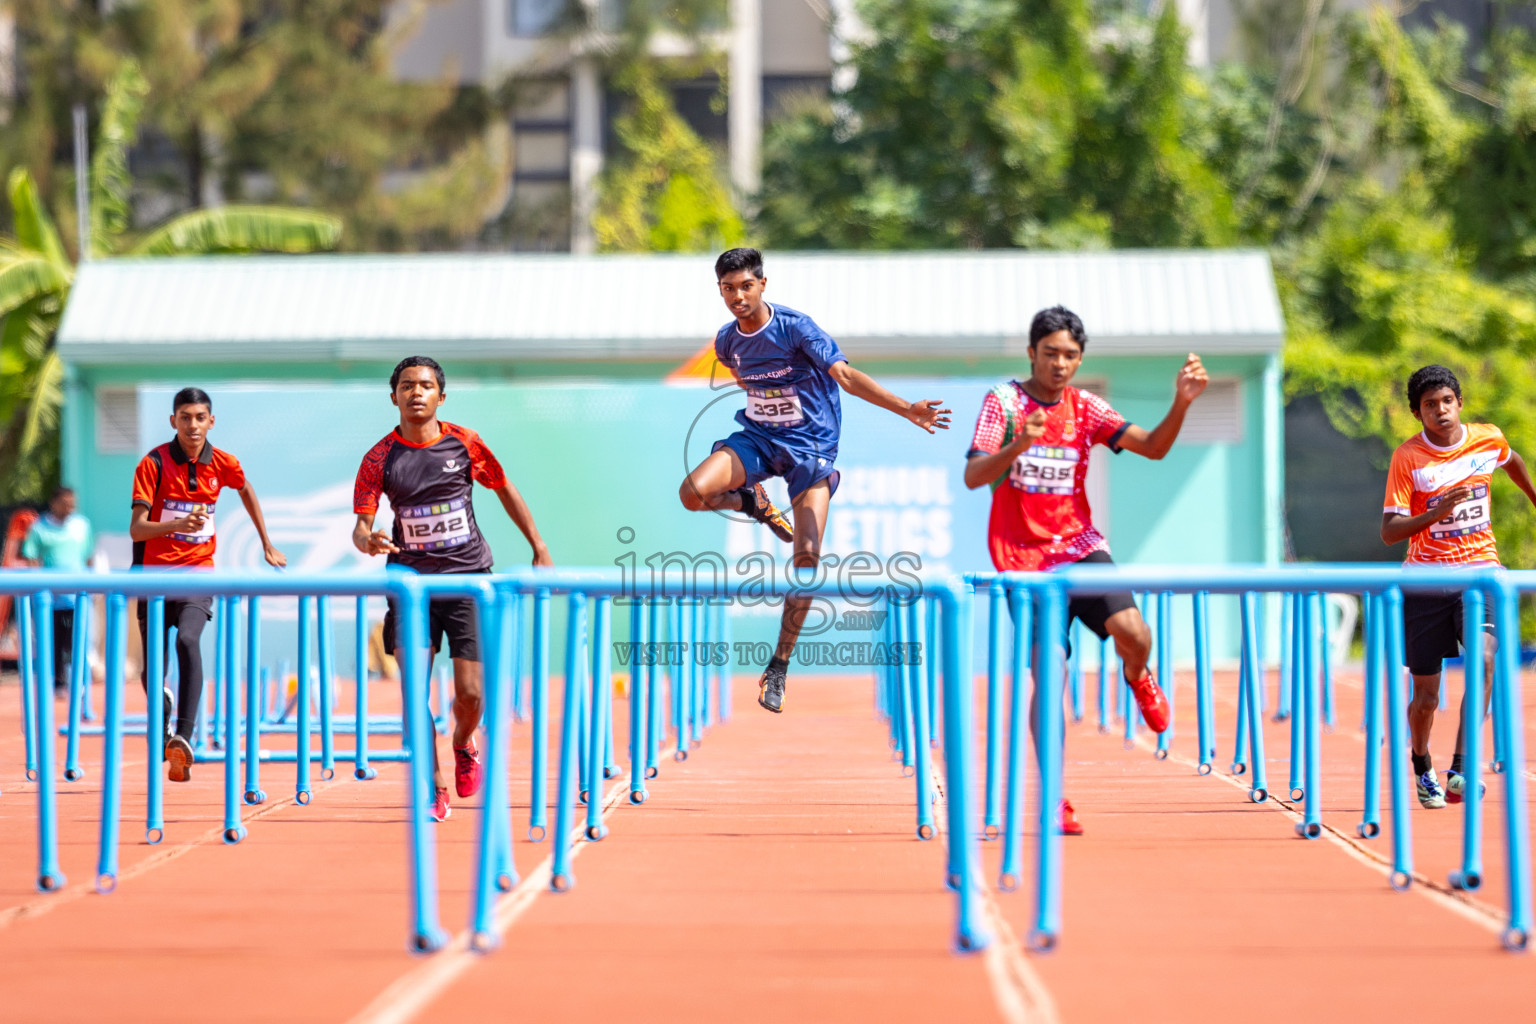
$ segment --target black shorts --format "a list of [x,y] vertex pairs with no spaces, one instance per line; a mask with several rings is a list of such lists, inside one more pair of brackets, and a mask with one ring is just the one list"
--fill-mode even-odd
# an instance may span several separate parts
[[[1444,659],[1458,656],[1461,652],[1464,616],[1461,592],[1446,593],[1404,593],[1403,598],[1403,616],[1405,665],[1413,675],[1426,676],[1440,674]],[[1491,602],[1486,602],[1484,631],[1493,634],[1493,608]]]
[[[1116,592],[1108,594],[1074,596],[1069,599],[1067,613],[1066,651],[1071,654],[1071,625],[1075,618],[1102,640],[1108,638],[1107,620],[1117,613],[1136,606],[1133,593],[1128,592]],[[1094,551],[1075,564],[1113,564],[1113,560],[1106,551]],[[1011,616],[1013,607],[1010,602],[1009,608]]]
[[[471,598],[437,598],[430,601],[428,618],[430,649],[434,654],[440,651],[443,637],[447,635],[450,657],[477,662],[481,660],[478,643],[477,612],[475,599]],[[383,624],[382,638],[385,649],[393,654],[398,649],[396,601],[390,600]]]
[[[1106,625],[1108,619],[1119,612],[1136,607],[1134,596],[1131,592],[1117,592],[1099,595],[1074,596],[1069,599],[1067,621],[1069,638],[1072,620],[1076,619],[1101,639],[1107,639],[1109,635]],[[1095,550],[1074,564],[1113,564],[1113,560],[1107,552]]]

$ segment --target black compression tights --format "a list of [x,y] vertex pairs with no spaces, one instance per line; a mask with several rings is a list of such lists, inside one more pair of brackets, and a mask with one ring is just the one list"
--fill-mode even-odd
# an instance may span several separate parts
[[[179,680],[175,733],[185,739],[191,740],[203,688],[203,669],[201,653],[201,634],[209,620],[206,612],[195,604],[167,599],[165,603],[165,636],[159,641],[164,644],[172,627],[177,629],[176,652]],[[141,617],[138,622],[140,635],[147,652],[147,620]],[[145,688],[148,693],[146,655]]]

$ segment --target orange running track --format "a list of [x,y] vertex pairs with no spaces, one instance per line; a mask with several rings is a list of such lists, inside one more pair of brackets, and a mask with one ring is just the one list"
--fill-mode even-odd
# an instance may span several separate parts
[[[527,727],[515,730],[513,783],[515,854],[524,882],[498,905],[503,948],[483,957],[462,948],[476,811],[464,805],[438,830],[443,922],[461,941],[433,957],[408,956],[402,765],[380,765],[379,780],[317,782],[310,807],[292,804],[293,766],[262,765],[269,803],[247,815],[251,836],[234,848],[219,842],[222,766],[197,766],[192,784],[167,787],[167,842],[156,848],[142,844],[144,740],[129,736],[121,884],[112,896],[94,895],[100,739],[86,740],[84,781],[59,784],[64,892],[35,894],[35,788],[23,780],[17,687],[0,686],[0,1019],[7,1022],[200,1020],[376,1022],[455,1019],[1134,1021],[1457,1018],[1523,1020],[1536,1000],[1536,959],[1499,950],[1505,877],[1499,827],[1502,788],[1490,778],[1485,889],[1470,896],[1448,894],[1443,883],[1459,852],[1460,810],[1412,811],[1420,883],[1394,894],[1381,865],[1390,840],[1353,840],[1362,800],[1359,681],[1340,680],[1338,730],[1325,738],[1325,838],[1297,839],[1284,803],[1249,804],[1245,782],[1228,776],[1234,711],[1232,678],[1218,676],[1218,771],[1195,775],[1192,686],[1180,677],[1174,759],[1154,761],[1146,732],[1136,750],[1084,723],[1068,728],[1066,785],[1089,835],[1066,841],[1063,944],[1049,957],[1023,953],[1017,942],[1033,916],[1033,892],[989,893],[984,905],[999,939],[985,954],[952,955],[953,897],[942,888],[944,844],[914,838],[913,784],[893,761],[865,679],[792,677],[786,714],[775,717],[756,708],[754,680],[738,679],[734,720],[714,728],[685,764],[665,758],[644,807],[623,799],[628,777],[610,783],[609,837],[578,846],[573,892],[547,891],[548,844],[527,843]],[[1268,724],[1270,790],[1283,796],[1288,766],[1285,728]],[[1447,765],[1455,718],[1446,710],[1436,727],[1438,761]],[[995,880],[999,844],[986,844],[986,878]],[[621,763],[626,722],[616,701]]]

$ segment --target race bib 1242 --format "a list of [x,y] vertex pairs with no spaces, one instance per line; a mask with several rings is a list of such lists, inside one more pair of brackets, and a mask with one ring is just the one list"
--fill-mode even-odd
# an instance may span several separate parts
[[426,551],[454,547],[469,543],[473,536],[468,499],[460,498],[450,502],[420,506],[406,507],[398,510],[397,515],[405,548],[412,551]]

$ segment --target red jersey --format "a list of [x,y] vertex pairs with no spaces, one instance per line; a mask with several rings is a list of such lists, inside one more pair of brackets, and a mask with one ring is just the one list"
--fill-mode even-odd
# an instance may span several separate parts
[[193,512],[203,512],[207,518],[199,532],[186,534],[174,533],[133,544],[133,565],[212,567],[216,548],[215,507],[221,488],[240,490],[246,486],[245,474],[237,458],[205,442],[196,461],[189,459],[177,438],[150,451],[139,463],[134,476],[132,504],[145,507],[151,523],[171,522]]
[[1500,429],[1489,424],[1464,423],[1461,440],[1447,449],[1433,445],[1422,432],[1399,445],[1391,459],[1383,512],[1414,517],[1436,506],[1445,492],[1460,484],[1472,487],[1473,497],[1448,512],[1445,518],[1409,538],[1408,564],[1497,565],[1499,560],[1491,519],[1491,480],[1494,469],[1507,463],[1512,451]]
[[1020,434],[1025,419],[1037,409],[1046,413],[1045,433],[1013,462],[1007,473],[994,482],[988,532],[989,550],[996,570],[1045,570],[1080,560],[1094,551],[1109,551],[1106,539],[1094,528],[1085,488],[1091,447],[1100,443],[1118,452],[1118,443],[1129,424],[1101,398],[1070,386],[1057,403],[1043,404],[1030,396],[1017,380],[994,387],[984,400],[968,455],[997,453]]
[[501,465],[476,432],[440,420],[441,435],[428,445],[413,444],[394,430],[374,446],[364,458],[355,481],[354,513],[377,513],[380,494],[387,496],[394,512],[392,540],[401,552],[389,555],[387,562],[401,564],[425,573],[486,572],[494,565],[491,551],[475,521],[472,499],[474,481],[492,489],[503,487],[507,479]]

